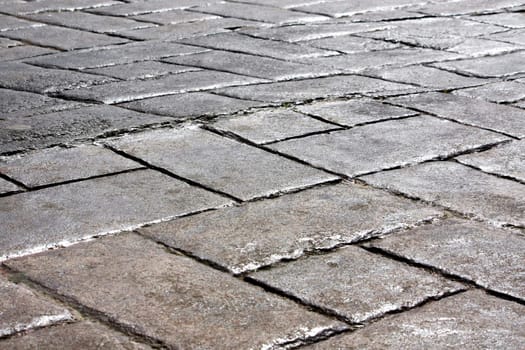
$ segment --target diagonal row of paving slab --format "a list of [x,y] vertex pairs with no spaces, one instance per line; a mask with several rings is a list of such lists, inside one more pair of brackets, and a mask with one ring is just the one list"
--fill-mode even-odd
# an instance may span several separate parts
[[519,349],[525,345],[525,140],[525,2],[518,0],[402,0],[374,1],[310,0],[74,0],[0,0],[0,349],[180,349],[255,349],[306,348],[341,349]]

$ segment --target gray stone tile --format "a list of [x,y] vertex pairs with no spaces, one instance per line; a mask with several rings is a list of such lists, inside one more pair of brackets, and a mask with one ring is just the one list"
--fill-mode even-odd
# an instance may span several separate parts
[[144,14],[140,15],[132,16],[130,17],[137,20],[144,21],[164,25],[170,24],[174,24],[207,20],[219,18],[218,16],[202,13],[195,12],[191,12],[186,10],[177,9],[165,11]]
[[39,27],[43,26],[45,24],[30,21],[12,16],[0,14],[0,32],[4,32],[6,31],[22,29],[26,28]]
[[337,177],[303,165],[261,150],[197,128],[187,128],[178,130],[162,130],[136,135],[132,135],[110,142],[111,145],[127,153],[181,176],[205,185],[211,188],[225,192],[243,200],[267,196],[336,179]]
[[404,20],[419,18],[426,16],[423,14],[412,12],[413,7],[407,7],[404,9],[399,9],[383,10],[373,11],[358,13],[353,14],[349,16],[337,19],[338,22],[342,21],[347,22],[376,22],[398,20]]
[[382,80],[360,76],[347,75],[304,80],[255,85],[239,88],[235,87],[217,90],[218,93],[233,97],[276,103],[290,102],[294,103],[324,97],[339,97],[364,93],[379,93],[386,96],[402,93],[416,92],[421,89],[411,85],[387,82]]
[[494,24],[510,28],[525,28],[525,19],[523,13],[517,12],[513,12],[511,13],[500,13],[492,14],[481,16],[470,17],[470,19],[486,23]]
[[328,19],[327,17],[314,14],[310,14],[278,8],[265,6],[261,6],[254,4],[223,2],[217,2],[213,4],[195,7],[190,10],[194,11],[208,13],[225,17],[232,17],[242,19],[250,20],[273,23],[273,24],[282,25],[300,23],[305,23],[322,21]]
[[18,60],[48,54],[56,53],[57,50],[30,45],[16,45],[18,46],[13,46],[5,48],[0,48],[0,62]]
[[5,349],[27,350],[42,349],[56,350],[65,349],[106,350],[118,349],[135,350],[144,350],[151,349],[151,347],[136,342],[117,332],[99,324],[95,324],[89,321],[84,321],[71,324],[65,324],[33,331],[25,334],[0,341],[0,348]]
[[0,194],[8,193],[13,192],[20,191],[23,190],[16,185],[2,178],[0,178]]
[[60,245],[116,231],[127,230],[148,223],[157,222],[204,209],[222,206],[231,202],[212,193],[189,185],[180,181],[150,170],[139,170],[134,172],[88,180],[0,198],[1,213],[0,257],[4,258],[44,250],[49,247]]
[[249,76],[274,80],[287,80],[299,78],[309,78],[337,73],[339,70],[329,68],[279,60],[277,59],[225,51],[214,50],[201,53],[169,58],[164,61],[168,62],[229,72]]
[[61,53],[31,60],[27,61],[41,66],[50,67],[55,67],[73,69],[82,69],[103,67],[159,59],[167,57],[195,53],[205,51],[204,49],[173,43],[153,41],[133,43],[111,46],[95,50],[84,50],[73,52]]
[[220,0],[179,0],[175,2],[171,0],[152,0],[144,1],[140,0],[138,1],[134,1],[127,3],[118,3],[112,6],[100,8],[95,10],[91,10],[91,12],[114,16],[129,16],[150,13],[157,13],[177,9],[183,9],[215,2]]
[[498,225],[509,224],[524,227],[525,221],[523,214],[524,210],[525,186],[516,182],[504,179],[478,171],[454,162],[432,162],[412,167],[369,175],[361,178],[366,182],[374,186],[385,188],[395,191],[449,208],[467,215],[486,220]]
[[23,44],[22,42],[16,41],[6,38],[1,38],[0,36],[0,48],[7,48],[19,46],[22,46]]
[[311,251],[329,249],[339,245],[385,234],[397,229],[409,227],[443,215],[437,209],[391,195],[386,192],[355,184],[342,183],[337,185],[315,188],[269,200],[252,202],[245,205],[200,214],[140,229],[141,233],[169,245],[186,251],[200,258],[216,263],[234,273],[240,273],[260,268],[285,259],[295,259]]
[[0,160],[0,172],[20,182],[29,187],[34,187],[112,173],[132,169],[141,168],[140,164],[118,155],[109,150],[99,147],[88,145],[82,145],[74,148],[61,148],[57,147],[29,153]]
[[[0,299],[0,338],[4,337],[35,328],[43,327],[55,324],[55,323],[73,320],[73,316],[67,309],[44,297],[35,293],[23,285],[10,282],[0,274],[0,292],[2,296]],[[5,347],[0,339],[0,349]]]
[[164,63],[155,61],[145,61],[143,62],[131,63],[98,68],[85,69],[84,71],[88,73],[99,74],[125,80],[129,80],[153,78],[159,77],[165,75],[200,70],[200,69],[190,67]]
[[126,102],[166,95],[206,90],[264,82],[265,80],[230,73],[208,70],[200,70],[171,75],[164,76],[158,79],[154,79],[139,81],[131,81],[119,82],[64,91],[61,93],[64,97],[90,101],[95,101],[110,104]]
[[425,3],[421,0],[369,0],[367,1],[355,1],[351,2],[343,1],[332,1],[319,3],[311,5],[296,7],[295,9],[300,11],[324,14],[333,17],[342,17],[349,16],[354,14],[372,11],[388,10],[416,4]]
[[417,11],[436,16],[444,16],[464,14],[481,14],[490,13],[507,8],[511,8],[523,4],[523,2],[519,0],[497,0],[499,1],[483,0],[474,2],[474,3],[468,0],[461,0],[457,1],[436,3],[418,7]]
[[292,8],[300,6],[303,6],[311,4],[324,2],[326,0],[241,0],[234,0],[234,2],[239,2],[256,4],[275,7],[284,8]]
[[75,107],[79,105],[78,103],[49,97],[39,94],[0,88],[0,112],[2,116],[1,119],[13,119],[26,117],[40,114],[49,113]]
[[192,93],[188,93],[164,96],[140,100],[123,104],[120,106],[134,110],[168,116],[183,120],[189,119],[202,116],[212,116],[224,114],[231,114],[240,111],[263,105],[263,103],[253,101],[249,101],[203,92],[196,92]]
[[516,75],[521,73],[525,73],[525,51],[520,51],[499,56],[493,56],[476,58],[442,63],[437,63],[436,66],[452,71],[484,77],[502,77]]
[[43,0],[39,1],[32,1],[28,2],[22,1],[10,1],[8,5],[3,9],[6,13],[15,14],[28,14],[42,12],[52,12],[71,11],[85,9],[96,8],[108,6],[119,3],[117,1],[109,0],[76,0],[72,2],[69,0]]
[[117,37],[83,31],[55,26],[47,25],[40,27],[5,32],[4,35],[10,38],[20,40],[31,44],[53,48],[61,50],[70,50],[95,47],[127,42],[129,40]]
[[182,40],[182,43],[190,44],[210,48],[247,53],[255,55],[275,58],[289,60],[313,57],[326,56],[336,54],[335,52],[296,44],[278,41],[261,39],[235,33],[222,33],[198,37]]
[[350,36],[343,36],[339,37],[332,37],[308,41],[308,45],[325,49],[338,51],[350,54],[361,52],[378,51],[396,48],[400,48],[400,44],[391,43],[379,40],[365,38]]
[[524,37],[525,33],[525,29],[514,29],[516,30],[512,30],[488,35],[487,38],[494,40],[498,40],[500,41],[512,43],[520,45],[525,46],[525,41]]
[[467,124],[481,127],[508,134],[520,138],[525,137],[525,112],[519,109],[511,107],[483,101],[482,100],[442,93],[428,93],[389,99],[390,102],[404,106],[418,109],[444,118],[451,119]]
[[525,269],[521,263],[525,246],[525,237],[518,231],[498,229],[485,224],[454,219],[447,220],[393,235],[370,243],[370,245],[419,263],[439,269],[448,273],[474,282],[483,287],[518,298],[525,300]]
[[500,299],[486,294],[481,291],[473,290],[425,305],[415,310],[392,316],[349,334],[331,338],[326,341],[321,342],[306,348],[313,349],[402,349],[410,350],[427,349],[461,349],[472,350],[485,348],[489,349],[511,349],[520,348],[525,341],[525,335],[523,330],[525,327],[524,306],[516,303]]
[[349,328],[345,324],[307,310],[288,300],[271,294],[222,272],[217,271],[184,256],[169,253],[162,246],[133,234],[126,234],[105,238],[65,249],[8,262],[12,268],[22,271],[52,289],[77,300],[88,307],[98,310],[128,329],[161,342],[170,348],[231,349],[266,348],[277,348],[281,344]]
[[521,100],[523,101],[520,101],[514,104],[515,107],[519,107],[520,108],[525,109],[525,100]]
[[478,168],[486,172],[497,174],[514,178],[525,183],[525,140],[518,141],[514,141],[494,148],[487,151],[461,156],[457,158],[461,163],[467,164]]
[[508,103],[517,101],[525,98],[525,84],[521,84],[513,81],[503,81],[501,82],[490,83],[483,86],[476,87],[457,90],[453,92],[455,95],[464,96],[472,98],[477,98],[498,103]]
[[295,108],[304,113],[316,116],[346,126],[354,126],[367,123],[411,116],[413,116],[417,113],[406,109],[385,104],[375,100],[360,98],[356,99],[339,101],[327,101],[315,103],[308,105],[302,105]]
[[412,84],[425,87],[445,90],[480,85],[487,83],[486,79],[462,76],[457,74],[434,68],[419,65],[413,66],[393,69],[373,70],[368,73],[380,77],[384,79],[394,81]]
[[467,38],[461,42],[448,48],[447,51],[451,52],[455,52],[461,54],[471,57],[492,56],[496,55],[500,55],[524,48],[515,44],[514,44],[480,38]]
[[274,150],[293,156],[316,166],[352,177],[363,174],[421,162],[438,158],[445,158],[472,149],[502,141],[508,139],[498,134],[427,116],[389,121],[367,125],[343,131],[339,131],[280,142],[269,146]]
[[234,133],[255,143],[262,144],[276,141],[291,137],[298,136],[314,132],[334,129],[336,126],[306,116],[289,109],[273,109],[258,111],[247,115],[237,116],[226,119],[221,119],[211,125],[220,130]]
[[349,246],[330,254],[313,256],[254,273],[250,277],[296,298],[308,304],[317,306],[325,310],[329,310],[343,317],[351,323],[362,323],[374,318],[378,318],[389,312],[398,311],[413,307],[427,300],[463,289],[460,284],[393,260],[370,253],[359,247]]
[[42,148],[47,146],[71,142],[77,140],[83,140],[107,134],[113,134],[119,132],[128,131],[148,125],[155,125],[170,122],[172,118],[151,115],[109,106],[91,106],[77,109],[39,115],[28,118],[7,118],[0,121],[0,153],[18,151],[28,149]]

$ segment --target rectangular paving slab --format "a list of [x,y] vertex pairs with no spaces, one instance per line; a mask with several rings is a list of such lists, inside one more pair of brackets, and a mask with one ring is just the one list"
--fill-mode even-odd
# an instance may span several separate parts
[[167,11],[175,9],[183,9],[205,4],[220,1],[218,0],[179,0],[175,1],[169,0],[160,0],[148,1],[140,0],[127,3],[119,3],[109,7],[104,7],[90,11],[93,12],[113,16],[128,16],[149,13],[154,13]]
[[325,310],[329,310],[352,323],[362,323],[382,316],[386,313],[408,309],[432,298],[436,298],[463,289],[460,284],[407,265],[366,251],[360,247],[349,246],[332,253],[312,256],[251,274],[250,278],[294,297],[309,305],[314,305]]
[[14,192],[20,191],[23,189],[13,183],[2,178],[0,178],[0,194],[4,194]]
[[156,12],[132,16],[129,17],[138,20],[142,22],[149,22],[163,25],[183,23],[192,22],[202,21],[206,20],[219,18],[220,17],[208,14],[187,11],[187,10],[178,9],[168,10],[169,11]]
[[525,99],[525,84],[512,81],[504,81],[500,82],[491,83],[481,86],[463,89],[454,91],[454,94],[467,97],[483,99],[491,102],[502,103],[508,103],[515,102],[522,99]]
[[24,2],[20,1],[16,2],[10,0],[9,3],[3,11],[12,14],[27,14],[43,12],[51,12],[70,11],[93,8],[103,7],[117,4],[118,2],[111,0],[76,0],[73,2],[69,0],[43,0],[39,1]]
[[74,241],[110,232],[125,230],[148,223],[167,219],[197,211],[229,204],[228,200],[180,181],[150,170],[140,170],[134,172],[84,181],[0,198],[0,259],[15,255],[41,250],[61,243]]
[[510,135],[519,138],[525,137],[525,111],[517,108],[491,103],[477,99],[442,93],[427,93],[388,99],[388,101],[398,105],[413,108],[445,118],[455,120],[459,122],[492,130]]
[[199,263],[185,256],[171,254],[162,246],[133,234],[124,234],[22,259],[6,262],[10,267],[24,273],[58,293],[73,298],[87,307],[102,313],[119,324],[139,334],[158,340],[170,348],[207,349],[223,349],[276,348],[281,344],[346,329],[345,324],[314,313],[294,303]]
[[385,188],[447,207],[467,215],[486,220],[499,225],[509,224],[521,227],[525,227],[525,218],[523,214],[525,210],[525,185],[484,173],[454,162],[433,162],[407,168],[374,174],[361,178],[366,182],[374,186]]
[[341,244],[345,244],[388,233],[394,230],[414,225],[441,216],[441,212],[433,208],[391,195],[385,192],[358,185],[345,183],[337,185],[312,189],[270,200],[253,202],[239,207],[233,207],[187,217],[141,229],[140,233],[219,265],[236,274],[256,269],[286,259],[295,259],[310,251],[329,249]]
[[520,51],[497,56],[492,56],[469,59],[448,62],[435,64],[437,66],[451,71],[483,77],[503,77],[517,75],[521,73],[525,73],[525,51]]
[[144,61],[142,62],[131,63],[98,68],[85,69],[84,72],[95,74],[99,74],[120,79],[127,80],[146,79],[155,78],[170,74],[175,74],[199,70],[201,69],[196,68],[154,61]]
[[388,121],[362,126],[348,130],[339,131],[280,142],[269,146],[270,148],[302,160],[310,164],[351,177],[363,174],[425,161],[438,158],[444,158],[473,149],[507,140],[505,136],[428,116],[419,116],[406,119]]
[[0,62],[8,61],[12,61],[24,59],[47,54],[51,54],[57,52],[57,50],[53,49],[30,45],[17,45],[13,46],[10,46],[6,48],[0,48]]
[[72,101],[62,100],[39,94],[0,88],[0,112],[3,119],[11,119],[27,117],[39,114],[49,113],[75,107],[79,105],[78,103]]
[[395,234],[380,240],[372,241],[369,245],[424,265],[432,267],[474,282],[479,285],[495,291],[525,300],[525,268],[522,263],[525,246],[525,236],[519,231],[499,229],[480,223],[455,219],[436,222],[431,225],[419,227],[409,231]]
[[519,349],[525,341],[525,306],[488,295],[481,291],[473,290],[430,303],[414,310],[392,316],[349,334],[335,337],[305,348],[306,349],[404,349],[409,350],[432,349],[464,349],[468,350],[485,349]]
[[388,10],[426,2],[421,0],[359,0],[357,1],[339,1],[319,2],[309,5],[297,7],[295,9],[300,11],[318,13],[338,18],[348,16],[354,14],[373,11]]
[[201,129],[193,128],[187,128],[176,130],[161,130],[129,136],[109,142],[110,145],[144,161],[211,188],[225,192],[242,200],[248,200],[259,197],[263,197],[337,179],[337,177],[278,156],[262,150]]

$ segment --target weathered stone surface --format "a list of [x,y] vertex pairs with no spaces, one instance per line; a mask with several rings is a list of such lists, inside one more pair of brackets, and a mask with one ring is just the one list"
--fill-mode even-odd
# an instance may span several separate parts
[[53,112],[78,106],[79,104],[74,102],[52,98],[43,95],[27,92],[4,89],[0,89],[0,111],[2,119],[14,119],[26,117],[34,115]]
[[329,101],[316,103],[308,105],[303,105],[296,107],[299,111],[325,119],[346,126],[352,126],[385,120],[413,116],[417,113],[406,109],[385,104],[371,99],[365,99],[361,98],[357,99],[340,101]]
[[223,72],[207,70],[200,70],[165,76],[158,79],[154,79],[141,81],[133,81],[119,82],[64,91],[61,93],[66,97],[89,101],[95,101],[107,104],[119,103],[166,95],[212,89],[264,82],[264,80],[256,78],[249,77]]
[[492,222],[499,225],[510,224],[521,227],[525,226],[525,219],[523,215],[525,204],[523,200],[525,196],[525,186],[516,182],[504,179],[475,170],[457,163],[448,162],[434,162],[392,171],[365,176],[361,179],[370,184],[403,193],[412,197],[417,197],[429,202],[435,203],[471,216]]
[[525,29],[517,29],[513,30],[502,32],[492,34],[485,36],[489,39],[512,43],[520,45],[523,47],[525,44],[525,40],[523,37],[525,34]]
[[203,13],[193,12],[188,11],[179,9],[150,13],[140,15],[132,16],[131,18],[139,20],[163,25],[172,24],[201,21],[219,18],[219,17],[212,15]]
[[172,218],[180,215],[228,204],[229,201],[214,194],[150,170],[140,170],[109,177],[104,177],[0,198],[0,233],[0,257],[7,257],[44,249],[48,247],[111,232],[129,229],[144,224]]
[[259,111],[248,115],[238,116],[227,119],[220,119],[211,126],[217,129],[234,133],[253,142],[260,144],[276,141],[291,137],[298,136],[310,133],[337,128],[336,126],[314,119],[288,109],[274,109]]
[[352,177],[363,174],[410,164],[415,164],[432,159],[448,157],[472,149],[506,140],[507,138],[498,134],[427,116],[390,121],[358,127],[348,130],[316,135],[299,139],[294,139],[277,143],[270,146],[274,150],[293,156],[316,166]]
[[48,54],[51,54],[57,52],[57,50],[46,48],[30,45],[16,45],[5,48],[0,48],[0,62],[17,60],[27,58]]
[[36,22],[29,21],[12,16],[0,14],[0,32],[2,32],[27,28],[36,27],[40,27],[44,25],[44,24]]
[[454,94],[474,98],[478,98],[498,103],[508,103],[517,101],[525,98],[525,84],[522,84],[511,81],[490,83],[482,86],[464,89],[454,91]]
[[525,111],[515,108],[483,101],[482,100],[442,93],[427,93],[389,99],[390,102],[404,106],[418,109],[436,115],[443,118],[452,119],[462,123],[481,127],[511,135],[521,138],[525,137]]
[[499,13],[480,16],[471,17],[471,19],[485,23],[495,24],[498,25],[510,28],[525,28],[525,23],[523,13],[517,12],[512,12],[510,13]]
[[0,194],[8,193],[12,192],[19,191],[22,189],[20,188],[14,184],[2,178],[0,178]]
[[417,8],[417,11],[432,15],[441,16],[445,16],[463,14],[478,14],[491,13],[506,8],[510,8],[524,4],[519,0],[497,0],[499,1],[483,0],[474,2],[474,3],[468,0],[459,0],[459,1],[436,3],[423,6]]
[[190,54],[205,51],[204,49],[180,44],[154,41],[133,43],[111,46],[95,50],[85,50],[56,54],[27,61],[31,63],[47,67],[55,67],[73,69],[95,68],[125,64],[158,59],[173,56]]
[[148,125],[155,125],[170,122],[171,118],[141,113],[109,106],[93,106],[40,115],[27,118],[7,118],[0,121],[0,153],[29,149],[40,148],[61,143],[65,143],[80,139],[85,139],[121,131],[127,131]]
[[288,300],[278,297],[181,255],[170,254],[161,246],[132,234],[125,234],[74,246],[66,249],[8,262],[9,267],[22,271],[57,292],[74,298],[86,306],[101,311],[120,324],[148,337],[160,340],[170,348],[232,349],[271,348],[283,343],[315,336],[320,333],[346,329],[346,325],[309,311]]
[[0,36],[0,48],[8,48],[12,47],[21,46],[23,45],[23,43],[6,38],[1,38]]
[[199,70],[198,68],[195,68],[173,64],[169,64],[155,61],[146,61],[142,62],[133,63],[109,66],[100,68],[86,69],[84,72],[104,75],[125,80],[129,80],[153,78],[159,77],[164,75],[180,73]]
[[363,93],[379,93],[386,96],[402,93],[416,92],[421,89],[411,85],[387,82],[379,79],[371,78],[360,76],[347,75],[345,76],[338,76],[304,80],[255,85],[240,88],[236,87],[217,90],[218,93],[233,97],[275,103],[292,102],[296,102],[325,97],[338,97]]
[[388,193],[359,185],[345,183],[337,185],[312,189],[266,201],[259,201],[238,207],[233,207],[187,217],[141,229],[141,233],[220,265],[235,273],[245,272],[286,259],[295,259],[310,251],[332,248],[343,243],[349,243],[390,232],[393,230],[413,225],[442,215],[436,209],[393,196]]
[[183,9],[215,2],[220,0],[179,0],[175,2],[171,0],[160,0],[146,1],[140,0],[138,1],[133,1],[129,3],[119,3],[112,6],[91,10],[91,12],[114,16],[129,16],[150,13],[157,13],[177,9]]
[[332,311],[353,323],[362,323],[390,312],[412,307],[432,298],[440,297],[445,294],[461,290],[461,285],[421,270],[387,258],[370,253],[359,247],[349,246],[330,254],[313,256],[265,270],[254,273],[249,277],[295,297],[308,304]]
[[185,39],[181,41],[183,43],[222,50],[242,52],[255,55],[275,58],[289,60],[313,57],[328,56],[336,54],[335,52],[296,44],[278,41],[261,39],[235,33],[221,33],[216,34]]
[[525,183],[525,140],[511,142],[484,152],[476,153],[458,157],[457,159],[462,163],[476,167],[486,172],[512,177]]
[[168,116],[183,120],[203,116],[208,116],[234,113],[240,111],[263,105],[263,103],[238,99],[204,92],[195,92],[193,93],[187,93],[172,95],[140,100],[122,104],[121,106],[134,110]]
[[0,342],[0,349],[25,350],[44,349],[55,350],[66,349],[105,350],[143,350],[152,349],[149,346],[135,342],[123,335],[112,330],[107,327],[87,321],[67,324],[36,330],[29,333],[7,339]]
[[428,349],[466,349],[470,350],[481,349],[511,349],[520,348],[525,341],[525,325],[524,306],[516,303],[490,296],[480,291],[474,290],[446,298],[437,302],[430,303],[412,311],[392,316],[349,334],[332,338],[308,347],[310,349],[405,349],[409,350]]
[[435,64],[437,66],[449,70],[465,74],[471,74],[482,77],[499,77],[516,75],[520,73],[525,73],[525,51],[517,51],[519,52],[510,53],[503,55],[477,58],[455,61]]
[[325,49],[338,51],[350,54],[361,52],[376,51],[391,49],[400,47],[400,44],[391,43],[379,40],[349,36],[343,36],[339,37],[332,37],[314,40],[306,42],[308,45]]
[[[30,329],[48,326],[60,322],[69,321],[73,320],[73,316],[67,309],[44,297],[39,295],[22,285],[11,283],[0,275],[0,294],[3,296],[0,299],[0,338]],[[2,342],[0,339],[0,348],[8,349]]]
[[213,50],[201,53],[170,58],[163,61],[179,64],[223,71],[249,76],[274,80],[288,80],[298,78],[308,78],[332,74],[338,72],[338,70],[329,68],[279,60],[278,59],[224,51]]
[[129,40],[121,38],[72,29],[56,26],[46,25],[41,27],[24,29],[10,31],[3,33],[8,37],[37,45],[49,47],[61,50],[70,50],[115,44],[127,42]]
[[318,2],[315,4],[297,7],[295,9],[300,11],[324,14],[333,17],[342,17],[365,12],[394,9],[416,4],[425,3],[421,0],[367,0],[365,1],[351,1],[353,2],[340,1]]
[[14,14],[27,14],[43,12],[52,12],[71,11],[85,9],[96,8],[108,6],[118,3],[112,0],[76,0],[73,2],[69,0],[42,0],[40,1],[32,1],[28,2],[24,1],[10,1],[6,8],[1,9],[7,13]]
[[400,9],[382,10],[366,12],[356,13],[346,17],[339,18],[335,21],[340,22],[377,22],[408,19],[414,19],[424,17],[426,16],[424,14],[418,13],[411,11],[414,7],[407,7],[404,9]]
[[461,54],[471,57],[488,56],[499,55],[507,53],[521,49],[521,47],[515,44],[508,43],[494,40],[490,40],[483,38],[467,38],[461,42],[448,48],[447,51],[451,52],[455,52]]
[[472,281],[486,288],[525,300],[525,269],[522,262],[525,245],[525,237],[518,231],[498,229],[485,224],[454,219],[440,222],[393,235],[382,240],[374,241],[370,245],[409,259],[418,263],[434,267],[446,272]]
[[35,187],[50,184],[80,179],[132,169],[141,167],[139,164],[116,154],[109,150],[99,147],[88,145],[83,145],[73,148],[61,148],[57,147],[29,153],[19,156],[14,156],[0,161],[0,172],[7,175],[29,187]]
[[136,135],[130,135],[109,143],[115,147],[127,153],[170,171],[178,175],[230,194],[243,200],[248,200],[257,197],[262,197],[336,179],[337,177],[272,154],[264,151],[200,129],[191,128],[176,130],[162,130]]
[[485,79],[471,77],[467,77],[434,68],[419,65],[415,66],[412,66],[394,69],[387,69],[376,71],[370,71],[371,74],[382,78],[388,80],[412,84],[425,87],[439,89],[452,89],[473,86],[481,85],[487,82]]

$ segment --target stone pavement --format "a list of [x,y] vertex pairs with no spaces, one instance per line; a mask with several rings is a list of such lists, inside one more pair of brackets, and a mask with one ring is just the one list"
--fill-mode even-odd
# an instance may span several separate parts
[[462,349],[525,349],[525,0],[0,0],[0,349]]

